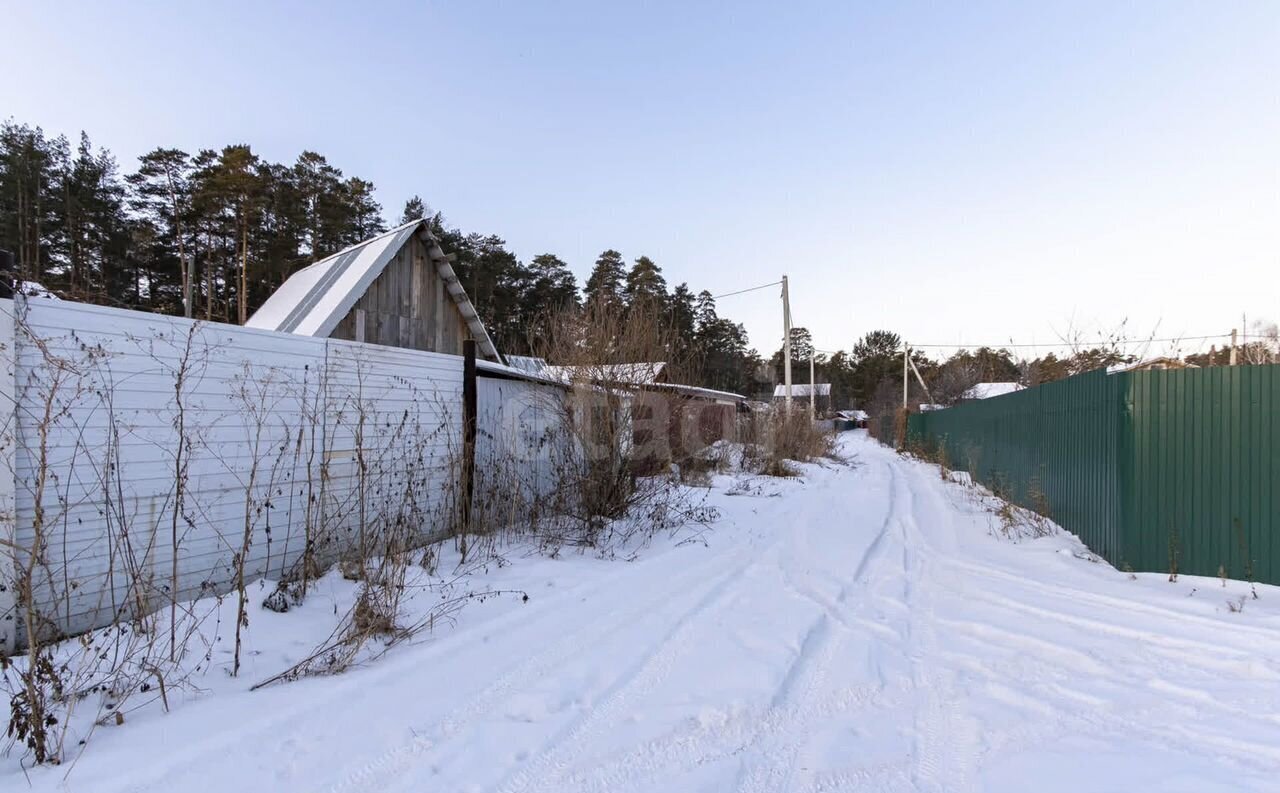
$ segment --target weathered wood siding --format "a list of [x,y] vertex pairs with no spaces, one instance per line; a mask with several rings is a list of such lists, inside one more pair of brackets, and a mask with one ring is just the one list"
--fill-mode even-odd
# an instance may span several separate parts
[[471,336],[469,330],[454,300],[449,296],[445,284],[428,258],[424,244],[415,236],[406,243],[331,334],[332,338],[455,355],[461,355],[463,341]]

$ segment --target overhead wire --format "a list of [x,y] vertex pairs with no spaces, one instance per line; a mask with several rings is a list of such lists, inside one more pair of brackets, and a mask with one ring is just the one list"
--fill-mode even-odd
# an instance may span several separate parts
[[713,298],[717,300],[722,298],[759,290],[774,286],[780,285],[783,282],[781,280],[773,282],[718,295],[714,295]]
[[[1088,347],[1091,343],[1086,341],[1072,342],[1007,342],[989,343],[967,342],[946,344],[910,342],[911,347],[917,349],[975,349],[984,347],[994,349],[1033,349],[1037,348],[1054,349],[1076,349]],[[1230,333],[1219,334],[1124,340],[1108,340],[1100,339],[1092,343],[1095,346],[1130,346],[1225,339],[1232,337]],[[712,296],[716,300],[782,285],[780,280]],[[1267,338],[1256,334],[1241,333],[1237,335],[1237,341],[1246,341],[1250,338]],[[839,351],[821,349],[814,347],[815,352],[832,355]]]
[[[1231,333],[1209,335],[1123,340],[1099,340],[1092,342],[998,343],[982,343],[972,342],[945,344],[921,344],[912,342],[908,345],[914,349],[977,349],[981,348],[998,349],[1030,348],[1065,349],[1088,349],[1092,347],[1149,345],[1159,343],[1201,341],[1218,339],[1229,340]],[[814,347],[815,352],[832,355],[842,351],[822,349]],[[1237,334],[1237,341],[1263,337]]]

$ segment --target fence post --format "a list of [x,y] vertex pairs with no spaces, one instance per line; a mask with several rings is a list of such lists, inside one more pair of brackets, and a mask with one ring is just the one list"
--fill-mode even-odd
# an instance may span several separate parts
[[470,530],[474,484],[475,448],[477,421],[476,343],[474,339],[468,339],[463,342],[464,358],[463,399],[463,449],[462,482],[463,498],[461,514],[463,531]]
[[0,548],[0,615],[0,658],[16,652],[18,623],[16,597],[19,557],[16,541],[16,454],[17,436],[16,375],[18,360],[16,341],[17,305],[15,301],[5,300],[3,305],[9,315],[0,318],[0,358],[4,358],[0,371],[0,478]]

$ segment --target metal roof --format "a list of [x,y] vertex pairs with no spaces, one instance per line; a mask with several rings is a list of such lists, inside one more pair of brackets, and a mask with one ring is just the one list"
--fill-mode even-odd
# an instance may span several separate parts
[[963,393],[962,399],[971,400],[984,399],[1016,392],[1025,389],[1025,386],[1015,382],[982,382],[974,385]]
[[490,360],[498,361],[502,359],[452,267],[425,220],[415,220],[348,248],[302,269],[290,276],[246,322],[245,326],[315,337],[328,337],[405,244],[416,234],[426,244],[429,257],[464,319],[481,355]]
[[[809,384],[801,384],[793,383],[791,387],[792,397],[809,397],[812,386]],[[830,396],[831,388],[831,383],[818,383],[816,386],[816,396]],[[786,395],[786,385],[776,385],[774,393],[774,398],[784,398]]]
[[667,365],[666,362],[638,362],[632,363],[545,366],[545,371],[552,376],[562,378],[567,381],[601,381],[616,385],[633,386],[643,386],[657,383],[662,376]]

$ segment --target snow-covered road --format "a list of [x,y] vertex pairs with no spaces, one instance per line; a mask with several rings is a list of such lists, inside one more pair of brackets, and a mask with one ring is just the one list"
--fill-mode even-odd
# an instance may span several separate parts
[[[863,437],[842,441],[855,466],[807,466],[802,480],[758,480],[736,495],[719,486],[711,497],[724,516],[702,544],[659,543],[634,562],[524,557],[493,575],[498,585],[526,587],[531,602],[496,601],[464,611],[459,628],[343,676],[216,698],[122,729],[99,732],[68,781],[70,789],[114,791],[485,791],[489,793],[667,791],[1227,791],[1280,789],[1280,588],[1261,587],[1256,601],[1241,582],[1125,574],[1088,558],[1069,535],[1016,543],[990,536],[993,521],[960,486],[942,482],[935,468],[904,460]],[[41,773],[32,782],[54,789],[61,775]],[[1227,608],[1244,594],[1243,612]]]

